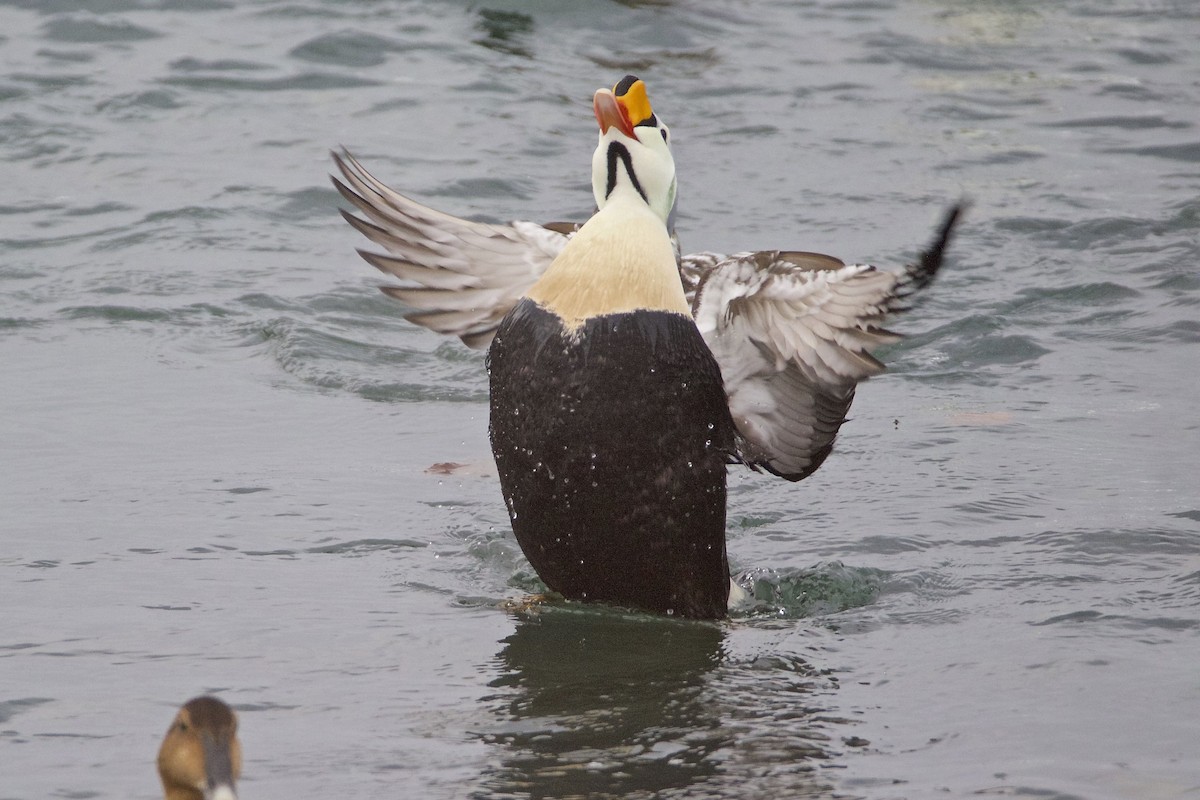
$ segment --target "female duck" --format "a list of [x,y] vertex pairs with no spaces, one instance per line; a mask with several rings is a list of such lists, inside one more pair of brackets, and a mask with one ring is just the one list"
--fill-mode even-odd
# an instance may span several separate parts
[[236,800],[236,782],[240,775],[242,758],[240,742],[237,737],[237,717],[230,707],[216,697],[202,696],[188,701],[178,712],[164,738],[157,757],[157,766],[163,787],[165,800]]

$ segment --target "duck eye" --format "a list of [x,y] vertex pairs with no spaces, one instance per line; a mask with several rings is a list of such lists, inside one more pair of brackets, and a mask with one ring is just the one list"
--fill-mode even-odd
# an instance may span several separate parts
[[661,134],[664,142],[669,144],[669,132],[665,127],[660,129]]

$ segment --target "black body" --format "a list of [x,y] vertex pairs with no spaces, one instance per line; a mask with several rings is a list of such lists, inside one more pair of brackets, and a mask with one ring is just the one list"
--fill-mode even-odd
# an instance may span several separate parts
[[516,539],[546,586],[568,598],[597,601],[696,618],[717,618],[726,616],[729,580],[725,546],[726,462],[734,450],[734,428],[718,366],[689,316],[663,311],[639,311],[593,317],[569,335],[557,316],[525,298],[502,321],[487,357],[491,387],[491,442]]

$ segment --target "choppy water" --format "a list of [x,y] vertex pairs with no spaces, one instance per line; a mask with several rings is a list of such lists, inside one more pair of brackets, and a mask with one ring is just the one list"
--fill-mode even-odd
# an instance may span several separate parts
[[[178,701],[215,690],[240,710],[246,751],[243,797],[866,797],[1178,798],[1200,794],[1200,318],[1200,10],[1185,0],[515,3],[166,0],[0,1],[0,798],[155,797],[152,755]],[[642,75],[673,134],[682,191],[680,232],[688,249],[805,248],[891,265],[916,252],[941,208],[964,193],[975,201],[943,277],[919,310],[894,326],[913,335],[886,354],[892,373],[863,387],[835,457],[800,486],[739,472],[731,480],[730,555],[764,600],[753,615],[710,626],[565,607],[524,615],[496,607],[536,585],[508,530],[486,444],[486,382],[480,356],[405,323],[352,250],[363,242],[336,216],[327,149],[345,143],[382,179],[447,211],[486,220],[577,218],[589,212],[590,93],[630,70]],[[427,470],[442,461],[469,465],[449,475]]]

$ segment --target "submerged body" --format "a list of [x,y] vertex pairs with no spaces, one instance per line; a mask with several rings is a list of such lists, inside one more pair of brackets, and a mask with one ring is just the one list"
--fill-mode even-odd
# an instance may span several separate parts
[[559,317],[526,298],[502,322],[489,353],[492,446],[513,528],[526,556],[549,588],[569,598],[603,601],[689,617],[718,618],[726,613],[729,576],[725,549],[726,463],[734,448],[734,433],[719,369],[690,317],[671,312],[645,310],[597,316],[570,332]]

